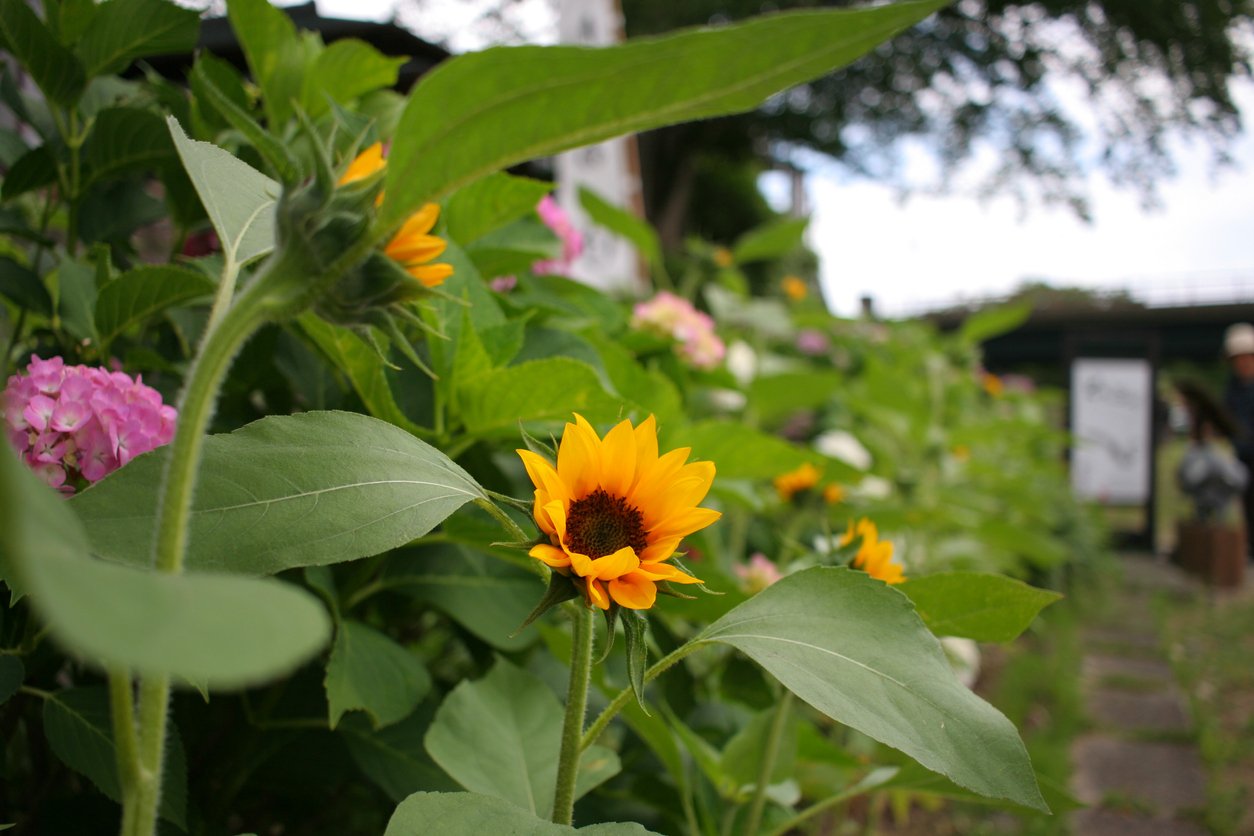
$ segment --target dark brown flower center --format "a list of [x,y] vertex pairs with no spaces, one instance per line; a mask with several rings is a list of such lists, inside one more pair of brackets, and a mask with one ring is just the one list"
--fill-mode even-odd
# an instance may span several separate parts
[[571,503],[567,517],[567,533],[565,545],[572,552],[580,553],[594,559],[611,554],[626,546],[632,547],[639,556],[648,543],[641,512],[620,497],[611,496],[600,488],[581,499]]

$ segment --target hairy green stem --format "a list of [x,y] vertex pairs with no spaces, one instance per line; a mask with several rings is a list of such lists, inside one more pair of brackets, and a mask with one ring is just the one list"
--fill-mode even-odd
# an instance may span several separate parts
[[[588,728],[584,734],[580,745],[581,749],[586,749],[593,744],[609,723],[634,696],[633,690],[629,687],[619,693]],[[704,641],[689,641],[658,661],[645,672],[643,679],[646,684],[684,658],[704,646]]]
[[[127,669],[110,667],[108,675],[111,714],[119,779],[124,795],[132,793],[139,774],[139,754],[131,676]],[[124,799],[123,808],[134,807],[133,802],[128,805]]]
[[554,823],[572,825],[575,788],[582,749],[581,740],[591,673],[593,635],[593,612],[588,606],[578,603],[572,606],[573,636],[570,678],[563,726],[552,817]]
[[766,799],[766,790],[770,782],[770,777],[775,767],[794,696],[790,690],[785,689],[778,703],[768,734],[765,751],[762,758],[744,832],[751,835],[759,832]]

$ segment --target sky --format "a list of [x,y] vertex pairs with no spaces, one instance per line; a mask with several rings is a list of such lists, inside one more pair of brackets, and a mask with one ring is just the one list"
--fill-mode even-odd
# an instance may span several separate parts
[[[1010,197],[982,203],[968,196],[913,196],[902,203],[893,187],[844,176],[836,166],[824,166],[807,176],[806,188],[813,213],[807,242],[819,254],[822,290],[830,308],[840,315],[856,314],[861,296],[872,295],[876,309],[888,317],[918,313],[960,300],[1007,294],[1026,278],[1112,290],[1124,289],[1152,303],[1254,300],[1254,134],[1246,132],[1230,149],[1235,164],[1216,173],[1205,144],[1174,146],[1178,175],[1159,184],[1159,208],[1145,211],[1135,193],[1115,188],[1099,174],[1088,184],[1093,222],[1085,224],[1067,209],[1028,205],[1025,213]],[[444,41],[457,52],[476,46],[468,26],[493,0],[424,0],[422,13],[403,9],[399,20],[429,40]],[[515,7],[506,24],[520,37],[533,42],[553,42],[556,21],[547,0],[527,0]],[[317,0],[321,15],[332,17],[391,19],[396,0]],[[1236,93],[1243,112],[1254,115],[1254,84],[1244,83]],[[783,201],[779,182],[765,177],[763,185],[769,199]]]

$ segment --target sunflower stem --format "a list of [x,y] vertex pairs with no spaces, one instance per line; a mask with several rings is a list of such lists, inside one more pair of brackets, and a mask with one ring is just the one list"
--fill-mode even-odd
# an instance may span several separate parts
[[570,678],[561,743],[552,817],[554,823],[568,825],[572,824],[576,782],[582,750],[581,744],[591,672],[593,635],[593,611],[586,605],[577,602],[572,608],[573,635]]
[[751,803],[744,834],[757,834],[760,828],[766,797],[766,790],[770,782],[770,777],[775,767],[793,699],[793,692],[785,688],[776,708],[776,712],[769,730],[765,751],[761,760],[758,777]]

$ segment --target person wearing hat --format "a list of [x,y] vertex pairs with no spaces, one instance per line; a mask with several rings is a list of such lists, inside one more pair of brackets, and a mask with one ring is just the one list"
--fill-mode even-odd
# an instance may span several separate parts
[[[1225,404],[1237,426],[1233,440],[1237,456],[1250,471],[1254,473],[1254,325],[1247,323],[1238,323],[1229,327],[1225,333],[1224,346],[1231,372],[1225,392]],[[1254,478],[1247,483],[1244,493],[1243,502],[1246,525],[1247,556],[1254,557]]]

